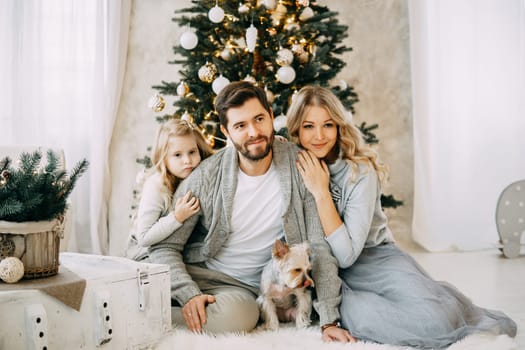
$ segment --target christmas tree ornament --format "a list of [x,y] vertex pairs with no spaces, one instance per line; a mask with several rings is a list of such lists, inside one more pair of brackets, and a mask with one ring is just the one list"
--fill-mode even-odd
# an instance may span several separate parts
[[274,11],[271,16],[274,25],[277,26],[279,25],[281,20],[283,19],[287,12],[287,9],[283,4],[279,3],[276,7]]
[[288,19],[287,19],[285,24],[283,28],[288,31],[298,30],[300,29],[300,25],[299,24],[295,22],[294,18],[290,18]]
[[200,80],[207,83],[211,83],[214,79],[217,72],[217,67],[212,63],[206,62],[205,65],[201,66],[198,71],[198,76]]
[[198,38],[196,34],[192,31],[185,31],[180,37],[180,44],[183,48],[187,50],[191,50],[195,48],[197,46],[198,42]]
[[226,48],[224,48],[221,52],[220,54],[221,58],[225,61],[229,61],[231,59],[232,53],[230,49]]
[[218,23],[222,22],[225,16],[224,10],[220,7],[219,8],[218,3],[216,3],[216,5],[209,10],[208,15],[209,19],[214,23]]
[[290,65],[293,61],[294,56],[292,52],[292,51],[286,48],[282,48],[277,52],[276,63],[281,66],[286,66]]
[[277,72],[277,77],[280,82],[284,84],[289,84],[295,80],[296,74],[295,70],[290,66],[284,66],[280,68],[279,68]]
[[306,7],[301,13],[299,17],[300,22],[301,21],[305,21],[313,17],[314,16],[314,12],[311,7]]
[[176,91],[177,95],[181,97],[185,97],[189,92],[190,91],[189,86],[184,82],[182,82],[177,86]]
[[286,127],[287,122],[287,118],[283,113],[275,118],[274,119],[273,125],[276,132],[279,132],[282,128]]
[[270,91],[266,86],[265,89],[264,88],[266,95],[267,99],[270,104],[274,102],[275,98],[275,96],[272,91]]
[[220,76],[213,81],[212,86],[213,91],[217,94],[227,85],[231,82],[221,74]]
[[180,119],[185,121],[191,124],[195,123],[194,122],[194,120],[193,116],[186,111],[185,111],[181,117],[180,118]]
[[346,90],[348,86],[346,82],[347,81],[345,81],[341,79],[340,81],[339,79],[338,85],[341,90]]
[[256,27],[252,23],[248,29],[246,31],[246,44],[249,52],[254,52],[257,40],[257,31]]
[[240,14],[244,14],[248,13],[250,9],[248,5],[243,3],[244,4],[240,4],[238,9],[238,13]]
[[266,29],[269,35],[271,36],[275,36],[277,33],[277,32],[276,28],[272,27]]
[[308,54],[304,49],[302,45],[297,43],[292,45],[291,50],[300,63],[304,63],[308,62],[309,55]]
[[160,112],[164,109],[165,105],[165,101],[164,98],[157,93],[149,99],[148,103],[148,107],[154,111],[156,112]]
[[296,0],[296,4],[298,7],[301,6],[305,7],[309,6],[310,3],[309,0]]
[[269,10],[274,10],[276,6],[276,0],[263,0],[262,3],[265,8]]
[[243,80],[244,81],[250,82],[251,83],[256,83],[256,79],[252,76],[248,74]]
[[7,257],[0,262],[0,279],[7,283],[15,283],[19,281],[23,277],[24,273],[24,266],[21,260],[15,257]]

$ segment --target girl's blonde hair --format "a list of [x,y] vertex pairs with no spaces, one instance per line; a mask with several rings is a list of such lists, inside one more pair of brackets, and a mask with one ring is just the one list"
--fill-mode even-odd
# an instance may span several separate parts
[[359,163],[368,165],[373,167],[382,181],[387,177],[387,171],[386,166],[381,163],[378,158],[377,152],[364,142],[361,132],[351,121],[351,116],[346,110],[338,98],[332,91],[327,88],[319,86],[305,86],[294,96],[293,101],[288,110],[287,115],[287,124],[288,132],[292,141],[299,144],[299,131],[301,127],[308,109],[312,106],[322,107],[326,110],[336,125],[338,138],[335,148],[341,152],[343,158],[348,160],[351,165],[353,170],[352,181],[355,181],[359,172]]
[[170,173],[167,167],[166,161],[168,154],[170,137],[180,137],[192,135],[195,139],[201,158],[201,161],[213,154],[213,150],[204,138],[200,131],[195,126],[184,120],[176,119],[169,119],[158,128],[151,158],[154,171],[160,174],[166,193],[164,193],[165,201],[168,208],[171,204],[172,196],[179,184],[181,180],[174,175]]

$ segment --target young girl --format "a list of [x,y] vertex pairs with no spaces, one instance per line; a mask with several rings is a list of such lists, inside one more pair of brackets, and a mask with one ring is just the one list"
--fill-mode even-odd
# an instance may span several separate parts
[[[327,241],[340,266],[340,276],[343,280],[341,310],[341,324],[356,338],[380,343],[427,348],[443,348],[475,332],[486,331],[498,334],[516,335],[516,323],[501,312],[484,309],[477,306],[450,284],[433,280],[410,256],[400,250],[395,244],[380,202],[381,192],[380,179],[386,175],[385,167],[378,161],[376,153],[364,143],[359,129],[353,125],[339,99],[328,89],[316,86],[302,88],[289,107],[287,127],[292,140],[306,150],[299,153],[297,165],[306,186],[314,196]],[[332,328],[333,334],[342,331],[334,324]]]
[[153,165],[143,186],[138,212],[134,220],[132,231],[129,239],[127,256],[135,260],[142,260],[147,258],[147,247],[163,240],[173,233],[187,218],[199,211],[200,207],[198,198],[192,196],[190,192],[186,193],[183,197],[177,199],[175,205],[172,207],[172,197],[180,181],[186,178],[199,163],[213,153],[212,149],[206,142],[201,133],[185,120],[171,119],[161,125],[158,129],[152,155],[152,161]]

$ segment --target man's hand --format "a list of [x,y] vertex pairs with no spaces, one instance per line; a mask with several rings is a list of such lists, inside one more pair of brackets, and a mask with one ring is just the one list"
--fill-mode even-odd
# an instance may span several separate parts
[[322,335],[322,340],[326,342],[339,341],[345,343],[352,342],[352,343],[357,341],[350,333],[348,330],[338,327],[334,325],[334,326],[326,328],[323,332]]
[[198,295],[192,298],[183,306],[182,311],[183,316],[187,326],[190,331],[195,332],[202,332],[202,327],[206,322],[206,305],[210,304],[215,302],[215,297],[211,295],[203,294],[202,295]]

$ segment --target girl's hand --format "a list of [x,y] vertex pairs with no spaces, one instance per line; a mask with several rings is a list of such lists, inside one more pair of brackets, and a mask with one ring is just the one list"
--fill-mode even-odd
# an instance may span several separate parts
[[198,198],[192,195],[191,191],[188,191],[184,196],[177,199],[173,213],[175,217],[178,222],[183,223],[186,219],[195,214],[200,210],[200,203]]
[[326,329],[322,332],[322,340],[326,342],[331,342],[336,341],[344,343],[354,343],[358,340],[352,336],[348,330],[339,327],[333,326],[335,327],[330,327]]
[[296,165],[301,176],[307,188],[316,199],[323,195],[329,194],[329,183],[330,175],[328,167],[324,161],[318,159],[311,151],[300,151],[296,161]]

